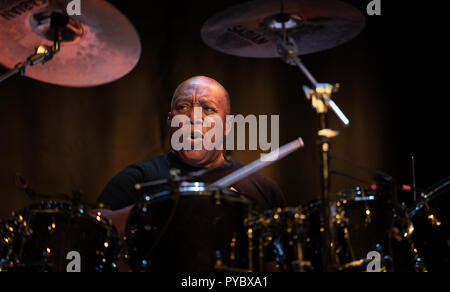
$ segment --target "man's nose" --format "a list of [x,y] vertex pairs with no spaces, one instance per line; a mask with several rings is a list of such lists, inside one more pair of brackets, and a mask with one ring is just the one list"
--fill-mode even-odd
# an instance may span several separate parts
[[190,112],[190,116],[189,116],[191,124],[194,125],[198,124],[202,125],[203,123],[203,112],[201,107],[194,107]]

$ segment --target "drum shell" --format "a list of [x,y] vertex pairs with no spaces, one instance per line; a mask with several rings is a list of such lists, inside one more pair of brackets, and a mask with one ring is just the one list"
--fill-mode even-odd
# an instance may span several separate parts
[[367,258],[369,252],[376,251],[386,255],[389,255],[389,234],[392,223],[392,210],[384,195],[378,192],[359,188],[355,188],[352,192],[340,193],[338,201],[332,202],[332,208],[335,212],[333,217],[334,225],[337,231],[338,237],[338,242],[341,246],[340,259],[342,264]]
[[[267,211],[251,221],[256,236],[264,239],[257,246],[259,256],[259,263],[274,260],[278,263],[279,271],[325,271],[324,266],[323,250],[324,238],[323,203],[318,200],[295,208],[287,208]],[[364,271],[367,254],[372,251],[389,254],[389,232],[391,224],[389,208],[383,202],[383,197],[374,192],[356,188],[350,191],[336,194],[329,206],[331,218],[331,230],[334,235],[334,244],[336,256],[337,269],[341,271]]]
[[419,256],[423,259],[427,271],[450,271],[450,213],[449,209],[450,203],[450,184],[447,180],[445,187],[436,192],[431,196],[420,200],[416,203],[413,209],[409,214],[414,230],[411,237],[413,241],[414,246],[418,251]]
[[306,206],[302,207],[268,210],[253,218],[250,225],[253,228],[255,252],[254,251],[255,265],[258,271],[263,272],[265,268],[264,264],[273,261],[277,263],[277,270],[286,272],[317,271],[323,271],[321,250],[322,246],[321,221],[320,216],[319,202],[315,201],[310,203]]
[[152,196],[144,196],[131,212],[128,220],[126,237],[127,253],[125,257],[133,271],[179,271],[199,272],[222,271],[247,271],[252,269],[251,259],[249,259],[249,251],[251,247],[248,230],[246,224],[252,211],[252,204],[248,200],[238,197],[235,193],[224,190],[202,189],[201,191],[191,190],[177,190],[173,192],[166,191]]
[[80,253],[80,267],[82,272],[116,271],[116,262],[120,253],[117,233],[115,229],[102,219],[97,220],[88,215],[83,206],[74,207],[70,202],[49,201],[35,204],[21,211],[12,217],[6,224],[9,231],[10,244],[7,259],[3,267],[9,271],[54,272],[66,272],[68,264],[73,258],[68,258],[68,253],[74,251]]
[[1,221],[0,222],[0,272],[6,260],[8,254],[9,248],[9,243],[8,245],[9,239],[9,238],[5,223]]

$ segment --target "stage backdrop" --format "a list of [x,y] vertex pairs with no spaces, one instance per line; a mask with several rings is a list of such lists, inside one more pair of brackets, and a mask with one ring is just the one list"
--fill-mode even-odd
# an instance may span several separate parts
[[[208,48],[200,39],[200,28],[209,16],[241,1],[162,1],[158,4],[146,1],[110,1],[128,17],[136,27],[142,40],[142,56],[136,68],[121,80],[98,87],[77,89],[53,86],[26,78],[16,77],[0,84],[0,218],[31,203],[30,199],[14,185],[14,173],[21,173],[38,192],[55,193],[83,190],[85,201],[93,204],[109,179],[130,163],[146,160],[169,150],[165,123],[173,91],[180,82],[194,75],[207,75],[221,82],[230,91],[233,114],[280,115],[280,144],[302,136],[306,147],[261,172],[279,183],[291,206],[319,198],[319,159],[315,136],[319,121],[300,88],[308,82],[298,70],[275,59],[249,59],[225,55]],[[449,174],[448,107],[449,61],[448,28],[444,24],[446,17],[435,16],[444,10],[431,6],[426,12],[423,7],[392,7],[388,1],[383,1],[383,16],[368,16],[365,30],[355,39],[337,48],[303,57],[304,62],[320,82],[341,83],[341,90],[334,98],[351,120],[351,125],[345,129],[332,114],[330,125],[341,133],[332,143],[332,153],[349,159],[353,164],[339,160],[332,160],[333,169],[370,181],[376,169],[397,177],[400,182],[411,183],[410,154],[416,154],[417,185],[425,188]],[[363,184],[343,177],[333,177],[333,192]],[[235,151],[232,158],[245,164],[259,157],[259,151]],[[349,1],[365,12],[368,1]],[[424,17],[417,23],[417,15]]]

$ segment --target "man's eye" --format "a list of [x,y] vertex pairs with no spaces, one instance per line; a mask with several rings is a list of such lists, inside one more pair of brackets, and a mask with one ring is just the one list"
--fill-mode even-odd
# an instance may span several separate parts
[[185,105],[179,105],[178,107],[177,105],[177,110],[182,110],[187,109],[187,106]]
[[211,111],[215,112],[216,110],[215,109],[211,107],[205,106],[203,109],[206,111]]

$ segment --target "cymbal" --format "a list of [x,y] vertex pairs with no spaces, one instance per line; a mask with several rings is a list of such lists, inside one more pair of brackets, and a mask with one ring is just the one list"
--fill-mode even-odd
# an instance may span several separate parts
[[201,29],[201,37],[208,46],[223,53],[244,57],[271,58],[280,56],[277,50],[277,42],[282,34],[282,23],[284,23],[287,34],[293,39],[298,48],[299,56],[329,49],[340,45],[352,39],[361,32],[365,24],[365,17],[359,10],[348,4],[337,0],[284,0],[284,8],[281,14],[281,1],[273,0],[257,0],[235,6],[221,12],[208,19]]
[[[49,62],[28,67],[25,76],[56,85],[78,87],[86,87],[99,85],[114,81],[126,75],[135,67],[139,60],[141,52],[141,45],[139,37],[135,29],[128,19],[112,5],[103,0],[81,1],[81,16],[70,16],[70,20],[62,32],[61,50]],[[30,1],[0,0],[0,63],[6,67],[13,68],[17,63],[25,61],[34,51],[35,47],[42,44],[53,45],[50,29],[50,17],[52,12],[65,13],[70,0],[36,0]]]

